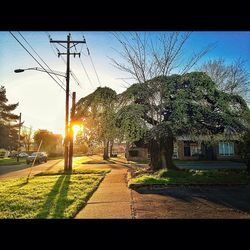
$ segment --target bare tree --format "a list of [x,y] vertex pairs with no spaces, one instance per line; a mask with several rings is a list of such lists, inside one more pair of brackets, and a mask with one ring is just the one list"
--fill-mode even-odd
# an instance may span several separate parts
[[[168,76],[174,73],[184,74],[191,70],[203,56],[209,52],[215,44],[211,44],[197,52],[195,52],[191,55],[187,55],[185,46],[189,40],[192,32],[166,32],[158,34],[149,32],[133,32],[128,34],[120,33],[115,33],[114,35],[120,44],[122,49],[119,51],[115,49],[120,56],[121,60],[110,58],[114,66],[120,70],[129,74],[133,80],[140,84],[144,84],[144,86],[148,91],[148,101],[150,104],[150,111],[151,119],[156,119],[160,124],[162,120],[162,102],[163,94],[162,81],[155,81],[150,84],[146,84],[149,80],[161,76]],[[155,107],[159,107],[156,110]]]
[[28,127],[23,127],[22,132],[22,141],[24,145],[25,149],[25,150],[29,152],[30,151],[30,147],[33,141],[32,140],[32,127],[26,128]]
[[224,59],[220,59],[210,60],[202,65],[199,70],[206,72],[217,85],[219,89],[228,93],[233,94],[237,94],[249,100],[250,80],[250,75],[245,66],[246,61],[238,57],[234,62],[230,64],[226,64]]

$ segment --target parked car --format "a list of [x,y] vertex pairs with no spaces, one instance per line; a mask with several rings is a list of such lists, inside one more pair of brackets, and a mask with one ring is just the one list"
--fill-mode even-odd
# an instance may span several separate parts
[[30,155],[26,154],[28,153],[23,152],[19,153],[19,157],[24,158],[26,158]]
[[47,162],[47,154],[44,152],[36,152],[32,153],[30,156],[29,155],[26,159],[27,164],[29,164],[33,162],[36,157],[36,162],[40,163],[45,162]]
[[16,151],[11,151],[8,157],[11,158],[16,158],[18,154],[18,152]]

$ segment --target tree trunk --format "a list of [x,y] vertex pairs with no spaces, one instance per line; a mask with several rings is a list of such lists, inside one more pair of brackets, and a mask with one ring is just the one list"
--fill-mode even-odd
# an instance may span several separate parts
[[104,147],[103,160],[108,160],[109,158],[108,151],[109,153],[109,141],[105,141],[104,143]]
[[128,142],[126,142],[125,154],[125,158],[128,159],[129,155],[129,146],[130,146]]
[[173,144],[173,136],[167,136],[169,137],[160,138],[160,140],[151,140],[150,145],[149,152],[150,150],[150,166],[152,170],[157,171],[163,168],[172,169],[176,169],[172,158],[174,145]]
[[110,157],[113,157],[113,143],[115,142],[111,141],[110,144]]

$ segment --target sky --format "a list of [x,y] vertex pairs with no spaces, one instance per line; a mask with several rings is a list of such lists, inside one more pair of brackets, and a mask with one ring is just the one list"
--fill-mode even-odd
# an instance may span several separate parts
[[[20,103],[15,113],[22,113],[22,117],[25,126],[32,126],[33,130],[42,129],[47,129],[55,133],[64,134],[65,106],[65,92],[52,80],[48,74],[33,70],[26,71],[18,74],[14,73],[14,69],[23,68],[41,67],[35,61],[8,32],[0,32],[0,85],[5,86],[9,103]],[[129,75],[119,70],[112,65],[110,58],[120,60],[119,55],[116,50],[121,51],[120,45],[112,32],[70,32],[73,40],[82,40],[84,34],[84,36],[100,80],[100,84],[97,78],[85,45],[78,44],[76,48],[78,52],[82,50],[81,59],[92,82],[89,82],[78,57],[71,56],[70,61],[71,69],[77,77],[80,82],[81,87],[77,85],[72,77],[70,81],[70,92],[76,91],[76,101],[92,92],[101,85],[109,87],[120,93],[125,90],[126,84],[119,78],[129,77]],[[239,57],[246,60],[246,67],[250,72],[250,32],[217,32],[193,32],[186,46],[186,52],[191,53],[197,51],[205,47],[211,43],[216,43],[216,47],[213,49],[200,60],[198,66],[209,59],[224,58],[227,63],[230,63]],[[55,48],[49,43],[48,32],[53,40],[65,40],[69,32],[58,32],[54,31],[42,32],[38,31],[32,32],[20,32],[30,44],[48,65],[55,71],[66,72],[66,66],[61,58],[57,57]],[[13,32],[17,37],[35,57],[35,54],[17,32]],[[156,38],[159,32],[150,32],[153,42],[156,42]],[[55,45],[61,52],[65,52],[65,49],[59,45]],[[74,47],[71,52],[75,52]],[[65,82],[64,78],[59,78]],[[129,34],[123,32],[126,36]]]

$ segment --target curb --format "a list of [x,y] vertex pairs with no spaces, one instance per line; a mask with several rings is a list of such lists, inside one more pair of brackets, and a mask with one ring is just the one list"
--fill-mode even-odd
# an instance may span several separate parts
[[161,189],[171,187],[206,187],[238,187],[236,186],[250,187],[250,184],[242,184],[238,183],[232,184],[220,184],[222,183],[208,184],[203,183],[199,184],[178,184],[174,183],[170,184],[143,184],[139,183],[137,184],[130,184],[129,187],[131,189],[145,188],[152,189]]

